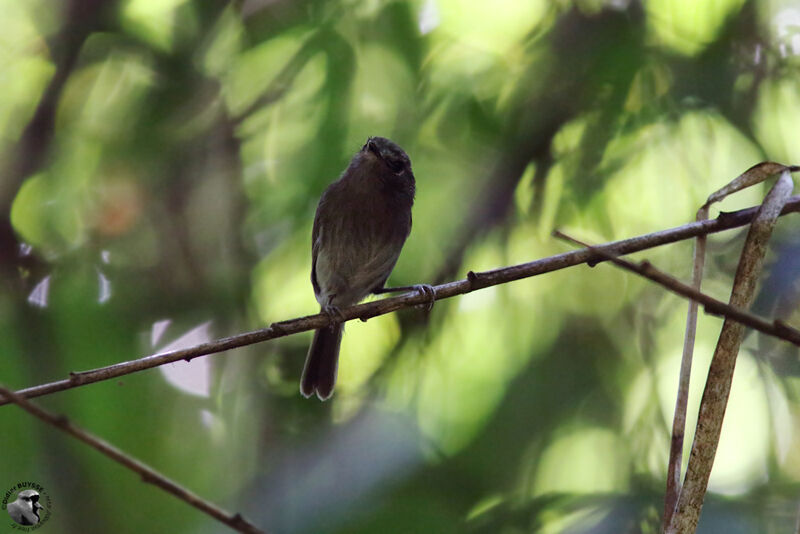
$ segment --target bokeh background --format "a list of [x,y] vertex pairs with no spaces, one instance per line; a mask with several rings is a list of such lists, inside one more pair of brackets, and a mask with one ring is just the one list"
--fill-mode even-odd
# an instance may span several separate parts
[[[311,224],[317,199],[370,134],[391,137],[409,152],[418,183],[413,230],[389,283],[396,285],[463,279],[466,273],[526,261],[569,250],[549,235],[555,226],[597,243],[689,223],[707,195],[760,160],[800,164],[800,2],[787,0],[598,0],[524,1],[252,0],[236,3],[201,0],[0,0],[0,382],[18,388],[63,378],[68,374],[220,337],[318,311],[309,280]],[[660,515],[686,302],[608,265],[579,267],[438,302],[432,311],[409,310],[347,325],[337,391],[331,403],[300,398],[298,384],[310,332],[55,394],[38,400],[221,506],[244,514],[272,533],[655,533]],[[753,333],[744,340],[700,533],[790,532],[800,499],[800,367],[797,349]],[[7,405],[0,408],[0,487],[33,480],[48,489],[54,509],[42,532],[223,532],[227,529],[82,445]],[[758,313],[800,326],[800,235],[797,216],[787,216],[777,226],[756,306]],[[741,229],[712,237],[704,290],[726,300],[744,235]],[[693,428],[703,378],[721,323],[707,316],[700,319],[689,425]],[[637,255],[686,280],[689,274],[692,244],[684,242]],[[766,189],[757,187],[721,204],[731,210],[759,203]]]

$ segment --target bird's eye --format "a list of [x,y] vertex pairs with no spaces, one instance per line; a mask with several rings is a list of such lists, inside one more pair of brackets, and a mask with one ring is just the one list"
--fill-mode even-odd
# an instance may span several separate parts
[[389,159],[385,159],[385,160],[388,167],[395,173],[399,173],[403,170],[404,166],[403,162],[401,160]]

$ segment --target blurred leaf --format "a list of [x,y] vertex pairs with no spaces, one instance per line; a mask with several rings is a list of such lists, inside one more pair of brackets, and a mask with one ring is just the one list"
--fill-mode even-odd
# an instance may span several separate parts
[[124,0],[120,11],[121,23],[126,30],[144,40],[156,48],[166,51],[172,50],[176,43],[176,38],[188,36],[196,32],[198,23],[193,7],[189,0]]
[[713,41],[728,19],[737,13],[744,4],[744,0],[719,0],[711,2],[698,3],[691,0],[650,0],[645,5],[648,21],[648,28],[657,42],[669,49],[685,55],[694,55],[706,48]]
[[[796,165],[798,86],[797,12],[786,2],[613,1],[464,3],[451,0],[214,3],[191,0],[124,0],[119,3],[0,0],[0,155],[7,224],[0,223],[0,321],[1,381],[21,387],[141,356],[189,333],[217,338],[319,310],[310,282],[310,228],[317,200],[370,134],[388,136],[404,147],[412,159],[417,188],[413,229],[388,284],[439,282],[567,251],[549,236],[555,226],[596,243],[688,223],[708,195],[765,158]],[[657,533],[685,301],[606,265],[580,266],[438,302],[429,314],[416,309],[346,326],[336,397],[326,404],[299,398],[297,384],[311,332],[170,367],[170,375],[147,371],[40,399],[226,509],[251,513],[272,532]],[[788,532],[796,515],[800,458],[793,444],[799,400],[795,351],[756,334],[744,348],[700,532]],[[0,480],[35,480],[49,487],[58,507],[58,530],[93,533],[138,531],[211,532],[221,528],[199,514],[7,408],[0,408],[4,454],[15,462],[0,467]],[[797,319],[796,223],[782,218],[757,312],[769,318]],[[704,292],[726,299],[742,234],[734,231],[711,236]],[[691,243],[685,242],[637,254],[682,279],[690,272]],[[702,375],[720,320],[705,316],[700,323],[696,374]],[[727,198],[718,209],[728,211],[761,202],[763,185]],[[86,487],[114,489],[85,499]]]
[[[73,245],[80,239],[83,226],[76,213],[54,198],[53,192],[43,175],[37,175],[25,181],[13,203],[11,213],[11,220],[15,230],[21,234],[24,240],[33,246],[42,248],[46,251],[60,250]],[[60,209],[53,209],[53,204],[60,204]]]
[[794,77],[783,77],[773,80],[767,80],[759,87],[756,107],[753,119],[755,132],[759,142],[763,145],[769,159],[784,162],[789,165],[797,164],[800,159],[795,147],[800,143],[800,138],[796,126],[800,120],[800,85]]

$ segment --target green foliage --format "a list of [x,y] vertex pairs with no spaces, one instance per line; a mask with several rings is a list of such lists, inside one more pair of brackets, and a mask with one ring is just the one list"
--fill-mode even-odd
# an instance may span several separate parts
[[[64,0],[61,11],[40,0],[0,0],[0,206],[0,279],[0,382],[18,388],[63,378],[68,374],[317,312],[310,281],[310,227],[318,197],[370,134],[391,137],[409,152],[417,180],[414,227],[389,284],[434,283],[566,251],[549,233],[557,226],[596,243],[688,223],[709,193],[762,159],[799,164],[796,12],[781,2],[702,2],[373,0],[204,2],[197,0]],[[327,405],[299,397],[298,378],[310,335],[299,335],[48,396],[40,401],[224,508],[245,513],[269,532],[657,532],[686,302],[608,265],[573,268],[439,302],[429,314],[415,309],[347,326],[337,392]],[[742,352],[700,532],[787,532],[793,523],[800,481],[798,352],[752,333]],[[31,479],[47,487],[57,507],[47,527],[53,532],[217,532],[223,527],[93,452],[7,406],[0,408],[0,488]],[[791,217],[779,222],[768,278],[758,299],[759,314],[798,324],[800,240]],[[712,237],[704,290],[725,301],[741,242],[739,232]],[[701,319],[690,411],[694,415],[720,320]],[[643,253],[656,265],[686,280],[692,246],[682,243]],[[764,190],[752,190],[722,203],[723,211],[757,204]]]

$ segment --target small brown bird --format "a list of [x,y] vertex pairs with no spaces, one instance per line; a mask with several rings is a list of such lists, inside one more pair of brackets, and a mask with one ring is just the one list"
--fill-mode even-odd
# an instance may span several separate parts
[[[370,137],[340,177],[325,190],[317,207],[312,234],[312,262],[311,279],[316,298],[324,312],[337,317],[338,308],[355,304],[370,294],[415,289],[434,297],[430,286],[413,286],[389,289],[384,286],[397,261],[412,224],[411,210],[415,193],[415,180],[407,154],[397,144],[383,137]],[[306,359],[299,390],[306,397],[316,394],[321,401],[332,396],[336,378],[343,323],[336,323],[316,331]]]

